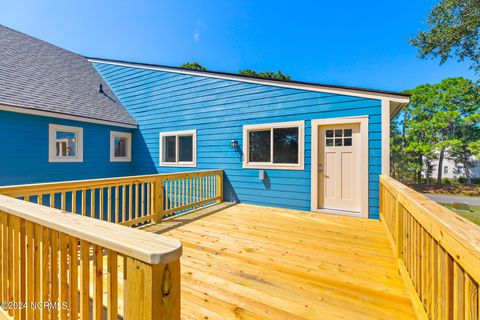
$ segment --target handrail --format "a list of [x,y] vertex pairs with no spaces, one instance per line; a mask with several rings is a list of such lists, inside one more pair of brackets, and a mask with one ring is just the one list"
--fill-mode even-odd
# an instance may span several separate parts
[[98,219],[130,226],[135,226],[150,222],[158,222],[164,218],[210,204],[221,202],[223,198],[223,170],[198,171],[134,176],[110,178],[21,185],[0,187],[0,194],[36,203]]
[[182,245],[178,240],[137,229],[128,228],[124,226],[86,217],[79,215],[73,215],[64,211],[27,202],[6,196],[0,195],[0,212],[5,212],[47,228],[61,232],[67,235],[75,237],[103,247],[150,264],[165,264],[175,260],[179,259],[182,253]]
[[174,179],[185,175],[196,176],[203,176],[207,174],[223,173],[223,170],[200,170],[202,171],[180,172],[159,174],[141,175],[106,178],[89,179],[79,180],[73,180],[57,182],[52,182],[29,184],[12,185],[4,186],[0,186],[0,194],[1,194],[13,197],[18,197],[31,194],[35,194],[40,191],[46,193],[55,191],[56,192],[60,192],[63,190],[71,189],[69,187],[73,185],[78,189],[115,185],[121,185],[121,184],[137,182],[137,183],[150,181],[151,182],[157,178]]
[[398,260],[399,270],[410,289],[414,301],[421,318],[440,319],[449,318],[454,315],[461,319],[465,318],[477,319],[479,315],[479,308],[478,285],[480,281],[480,228],[469,221],[390,177],[380,176],[380,215],[390,234],[395,253]]
[[[108,319],[117,319],[119,315],[126,319],[138,320],[143,319],[180,319],[180,259],[182,247],[179,241],[162,236],[95,219],[90,218],[0,195],[0,299],[3,308],[12,304],[12,308],[0,310],[0,318],[29,319],[59,319],[102,319],[106,312]],[[121,280],[118,276],[119,269],[124,274]],[[49,305],[37,305],[41,301]]]

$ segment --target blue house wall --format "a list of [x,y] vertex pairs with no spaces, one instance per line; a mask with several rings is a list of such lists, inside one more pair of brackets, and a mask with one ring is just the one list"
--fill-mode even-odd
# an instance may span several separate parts
[[[131,132],[131,130],[119,127],[39,116],[4,111],[0,111],[0,185],[9,185],[87,179],[133,175],[133,167],[132,162],[110,162],[110,131],[124,131]],[[48,154],[49,130],[49,124],[55,124],[79,127],[83,127],[83,162],[55,162],[49,163]]]
[[[369,210],[371,218],[378,218],[379,195],[378,188],[381,169],[381,101],[371,99],[235,81],[201,76],[99,63],[93,64],[124,105],[139,124],[139,129],[134,133],[133,140],[134,159],[133,164],[133,174],[163,173],[194,170],[217,169],[225,169],[225,199],[255,204],[305,210],[310,210],[311,186],[311,119],[369,115]],[[267,170],[265,182],[258,179],[258,169],[242,169],[242,125],[281,122],[305,119],[305,170]],[[197,168],[163,167],[159,166],[159,132],[197,129]],[[238,150],[232,149],[229,142],[233,139],[238,140],[240,145]]]

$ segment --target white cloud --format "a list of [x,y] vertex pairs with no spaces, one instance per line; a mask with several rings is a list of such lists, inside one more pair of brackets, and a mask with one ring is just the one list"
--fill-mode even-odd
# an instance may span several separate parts
[[195,33],[194,31],[193,39],[195,43],[199,43],[200,42],[200,38],[201,32],[207,28],[206,24],[201,20],[198,20],[196,24]]

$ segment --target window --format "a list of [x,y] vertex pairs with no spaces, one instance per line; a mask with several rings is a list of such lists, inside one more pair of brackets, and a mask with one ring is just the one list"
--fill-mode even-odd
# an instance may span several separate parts
[[352,146],[352,129],[337,129],[333,130],[326,130],[325,135],[325,146],[328,147],[351,146]]
[[196,167],[196,130],[187,130],[183,131],[160,133],[160,166],[166,166],[191,167]]
[[245,125],[243,128],[243,147],[244,159],[243,168],[274,169],[284,169],[303,170],[304,138],[304,121],[297,121],[295,122],[289,122],[268,124],[252,125]]
[[444,166],[443,174],[444,172],[444,174],[448,174],[448,166]]
[[74,127],[50,124],[49,127],[49,162],[83,162],[83,129],[79,127]]
[[120,132],[110,131],[110,161],[115,162],[127,162],[131,161],[131,133],[125,132]]

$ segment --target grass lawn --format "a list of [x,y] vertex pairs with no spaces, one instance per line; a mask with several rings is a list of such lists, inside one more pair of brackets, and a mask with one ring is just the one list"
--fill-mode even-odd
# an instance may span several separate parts
[[452,204],[444,204],[442,203],[443,206],[451,210],[465,218],[469,220],[478,225],[480,225],[480,206],[470,206],[471,211],[467,211],[455,209],[453,208]]

